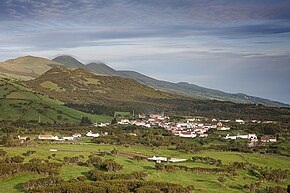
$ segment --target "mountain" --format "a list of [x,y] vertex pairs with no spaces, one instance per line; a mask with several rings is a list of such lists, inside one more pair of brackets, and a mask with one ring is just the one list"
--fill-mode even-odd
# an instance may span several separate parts
[[40,121],[45,123],[48,122],[52,123],[56,122],[63,123],[74,123],[79,124],[82,116],[88,117],[93,121],[105,122],[109,122],[112,118],[108,116],[93,115],[63,106],[63,103],[57,100],[52,99],[48,97],[34,92],[27,88],[13,82],[0,78],[0,105],[1,109],[0,114],[0,120],[5,120],[14,121],[18,120],[33,121]]
[[0,62],[0,71],[4,73],[12,74],[16,75],[32,77],[36,77],[42,74],[51,68],[59,65],[63,65],[63,64],[53,61],[43,58],[31,56],[23,56],[25,57],[21,57],[14,59],[10,59],[4,62]]
[[4,62],[0,62],[0,72],[2,76],[17,77],[14,79],[20,79],[25,80],[29,79],[34,78],[44,73],[53,67],[58,66],[64,66],[68,68],[82,68],[87,70],[97,75],[118,77],[127,78],[134,80],[144,85],[166,92],[179,94],[197,99],[212,100],[226,101],[230,101],[236,103],[242,103],[261,104],[269,106],[280,107],[290,107],[290,105],[258,97],[251,96],[244,94],[240,93],[236,94],[227,93],[219,90],[211,89],[192,84],[187,83],[183,82],[175,83],[158,80],[133,71],[118,71],[101,62],[97,63],[91,63],[86,65],[80,62],[73,57],[64,55],[65,56],[58,56],[52,60],[48,60],[48,59],[30,56],[21,57],[14,59],[8,60]]
[[[282,107],[290,107],[290,105],[279,102],[252,96],[240,93],[236,94],[228,93],[218,90],[202,87],[194,84],[190,84],[185,82],[174,83],[155,79],[137,72],[131,71],[117,71],[107,65],[103,63],[93,63],[85,65],[80,65],[78,66],[88,70],[93,73],[98,75],[109,76],[117,76],[132,79],[137,81],[142,84],[152,87],[152,88],[167,92],[181,94],[190,97],[198,99],[213,100],[226,101],[230,101],[236,103],[242,103],[261,104],[269,106]],[[70,67],[65,60],[59,60],[53,59],[56,61],[65,65],[66,67]],[[65,58],[68,56],[62,56]]]
[[138,103],[147,102],[154,99],[180,98],[180,96],[158,91],[152,88],[137,82],[137,81],[120,77],[108,76],[98,76],[82,68],[70,69],[61,66],[57,66],[49,70],[35,79],[23,82],[23,84],[38,92],[42,93],[63,101],[80,104],[103,104],[121,102],[133,102]]
[[107,65],[103,63],[92,63],[88,64],[84,67],[87,69],[91,72],[97,75],[114,76],[121,76],[121,74],[117,71]]
[[197,85],[184,82],[174,83],[158,80],[139,73],[132,71],[119,71],[122,77],[129,78],[137,81],[142,84],[147,85],[159,90],[176,93],[182,94],[191,97],[195,98],[204,99],[223,101],[230,101],[236,103],[242,103],[261,104],[269,106],[282,107],[290,107],[290,105],[279,102],[252,96],[247,95],[242,93],[234,94],[223,92],[218,90],[201,87]]
[[70,68],[81,68],[85,65],[83,64],[74,58],[70,56],[66,55],[61,55],[63,56],[59,56],[53,59],[52,61],[60,63],[64,65],[65,67]]

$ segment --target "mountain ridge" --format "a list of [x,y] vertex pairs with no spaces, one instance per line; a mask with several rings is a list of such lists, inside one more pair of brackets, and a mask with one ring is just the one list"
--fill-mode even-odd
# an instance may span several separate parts
[[[262,104],[267,106],[282,107],[290,107],[290,105],[276,101],[265,99],[260,97],[252,96],[242,93],[229,93],[214,89],[207,88],[185,82],[174,83],[156,79],[142,74],[138,72],[125,70],[116,70],[112,68],[106,64],[101,62],[85,64],[82,63],[73,57],[66,55],[62,55],[50,60],[44,58],[29,56],[20,57],[15,59],[8,60],[5,62],[0,63],[0,72],[6,73],[10,73],[14,74],[19,75],[29,76],[34,78],[46,72],[50,69],[55,66],[64,66],[70,68],[82,68],[91,72],[97,75],[106,76],[115,76],[124,78],[128,78],[136,81],[142,84],[153,88],[159,90],[171,93],[175,93],[190,97],[197,99],[228,101],[239,103]],[[4,66],[11,65],[11,63],[17,66],[21,66],[21,63],[25,64],[26,68],[25,69],[21,68],[18,70],[13,71],[2,67]],[[27,61],[31,61],[31,65],[29,68]],[[40,68],[34,64],[41,63]],[[23,62],[23,58],[31,59]],[[39,62],[32,61],[30,60],[36,60]]]

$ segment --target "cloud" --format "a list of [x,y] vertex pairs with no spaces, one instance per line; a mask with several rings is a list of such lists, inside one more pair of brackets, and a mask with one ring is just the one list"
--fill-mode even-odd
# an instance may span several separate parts
[[[161,0],[73,0],[66,1],[60,0],[1,0],[0,5],[0,30],[1,54],[0,59],[4,60],[13,57],[29,54],[50,57],[60,54],[70,54],[78,56],[86,61],[103,60],[118,68],[137,70],[161,78],[173,81],[187,81],[215,88],[219,88],[229,91],[233,91],[237,88],[242,88],[244,92],[254,93],[254,87],[260,87],[260,96],[270,96],[286,101],[286,96],[285,92],[290,93],[285,72],[289,72],[290,34],[290,2],[283,0]],[[276,86],[274,94],[269,91],[268,85]],[[253,86],[247,88],[246,83]],[[275,93],[284,93],[280,95]]]

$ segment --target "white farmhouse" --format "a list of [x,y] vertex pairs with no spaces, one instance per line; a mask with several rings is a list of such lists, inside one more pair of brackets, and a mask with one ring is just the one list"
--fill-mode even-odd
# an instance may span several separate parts
[[224,127],[217,127],[217,130],[223,131],[230,130],[230,127],[226,127],[222,126]]
[[225,138],[226,139],[237,139],[237,136],[230,136],[228,133]]
[[181,132],[179,135],[179,137],[192,138],[194,138],[198,135],[192,132],[186,132],[188,131],[184,132]]
[[71,141],[75,139],[73,136],[69,136],[67,137],[63,137],[62,139],[67,141]]
[[85,135],[88,137],[99,137],[101,135],[98,133],[94,134],[91,130]]
[[236,119],[235,122],[240,124],[244,124],[245,123],[244,120],[240,119]]

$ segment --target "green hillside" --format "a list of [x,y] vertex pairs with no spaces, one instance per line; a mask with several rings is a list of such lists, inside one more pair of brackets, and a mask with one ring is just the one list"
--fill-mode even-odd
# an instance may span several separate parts
[[0,116],[0,120],[9,120],[13,121],[17,120],[36,121],[47,122],[73,123],[80,124],[81,117],[85,116],[89,117],[92,121],[103,122],[109,122],[111,119],[111,117],[98,115],[98,116],[85,113],[63,106],[61,102],[36,93],[29,90],[21,86],[6,80],[0,78],[0,109],[1,107]]
[[56,62],[43,58],[31,56],[25,56],[23,57],[19,57],[14,59],[10,59],[4,62],[0,62],[0,72],[17,75],[31,77],[36,77],[41,74],[45,72],[51,68],[55,66],[62,66],[63,64]]
[[141,84],[134,80],[117,77],[105,76],[98,76],[80,68],[74,70],[63,67],[55,67],[33,80],[22,82],[27,86],[34,90],[56,98],[62,101],[80,104],[87,103],[102,104],[106,105],[118,102],[133,102],[140,103],[147,102],[151,99],[167,99],[180,98],[180,96],[162,92]]

